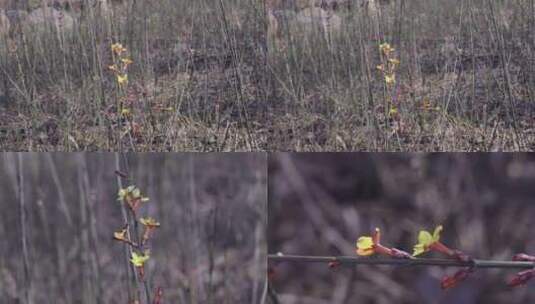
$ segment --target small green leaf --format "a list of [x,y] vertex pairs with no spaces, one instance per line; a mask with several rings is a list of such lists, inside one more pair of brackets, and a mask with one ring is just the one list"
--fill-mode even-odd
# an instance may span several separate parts
[[133,265],[137,267],[143,267],[144,263],[150,258],[150,256],[148,252],[146,252],[143,254],[139,254],[135,252],[132,252],[132,256],[130,260]]
[[372,237],[366,236],[361,236],[357,241],[356,245],[357,249],[357,254],[363,256],[365,256],[372,255],[374,252],[373,248],[374,244]]

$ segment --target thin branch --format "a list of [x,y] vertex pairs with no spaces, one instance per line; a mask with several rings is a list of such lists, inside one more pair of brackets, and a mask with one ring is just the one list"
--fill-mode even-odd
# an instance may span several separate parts
[[[150,289],[147,280],[139,276],[134,266],[130,264],[128,256],[132,256],[133,246],[127,245],[125,251],[125,253],[129,254],[126,259],[132,270],[136,284],[136,297],[139,301],[140,296],[139,288],[141,281],[145,290],[146,299],[146,303],[149,304],[151,303]],[[139,229],[138,219],[136,217],[136,213],[130,209],[131,219],[129,219],[128,212],[124,204],[121,204],[121,210],[125,226],[130,224],[130,221],[133,221],[134,225],[134,231],[135,239],[140,246],[143,246],[141,240]],[[125,164],[126,170],[121,170],[120,159],[119,153],[115,153],[115,172],[126,172],[127,176],[129,173],[128,163],[125,158]],[[117,183],[120,189],[124,188],[120,175],[117,175]],[[133,238],[131,234],[130,229],[127,229],[127,239],[132,240]]]
[[73,222],[68,206],[63,189],[61,183],[57,168],[52,157],[52,154],[48,153],[45,153],[45,158],[48,164],[54,184],[57,190],[59,198],[59,208],[66,218],[68,223],[69,227],[73,227]]
[[18,195],[19,202],[20,208],[20,215],[21,235],[23,264],[24,272],[24,296],[26,304],[30,304],[33,302],[31,298],[31,291],[32,285],[30,268],[28,248],[28,242],[27,219],[27,211],[26,207],[24,182],[23,165],[23,158],[22,153],[17,153],[18,167],[17,173]]
[[77,154],[78,176],[80,199],[80,209],[84,210],[82,218],[86,219],[81,221],[85,228],[82,231],[82,240],[86,241],[87,250],[91,269],[92,284],[92,293],[94,296],[94,303],[102,303],[101,295],[103,290],[100,278],[99,259],[99,243],[97,237],[96,219],[94,214],[95,210],[94,201],[90,194],[91,188],[87,165],[85,154]]
[[290,255],[270,254],[267,261],[278,262],[315,263],[326,263],[335,262],[345,266],[357,265],[361,264],[366,265],[381,265],[404,266],[440,266],[463,267],[486,268],[497,268],[520,269],[531,269],[535,268],[535,262],[513,261],[483,260],[475,259],[472,261],[465,262],[452,259],[419,258],[409,259],[379,258],[352,257],[348,256],[312,256]]
[[[127,276],[130,277],[131,272],[134,280],[138,285],[138,280],[137,273],[134,266],[130,264],[129,258],[132,254],[132,247],[125,245],[124,249],[125,253],[126,266],[127,272]],[[121,202],[121,212],[123,220],[125,226],[129,224],[128,217],[126,207]],[[122,172],[120,164],[120,157],[119,153],[115,153],[115,167],[116,171]],[[117,175],[116,179],[117,183],[119,189],[123,189],[123,185],[121,177]],[[129,303],[132,300],[131,295],[132,295],[131,290],[131,284],[129,283],[127,284]],[[130,233],[128,229],[127,234],[128,239],[131,239]],[[136,289],[137,291],[137,286]]]

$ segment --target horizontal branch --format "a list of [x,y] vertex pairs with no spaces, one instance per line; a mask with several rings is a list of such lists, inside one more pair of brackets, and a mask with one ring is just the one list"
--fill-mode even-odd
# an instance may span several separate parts
[[279,262],[316,263],[325,263],[336,262],[346,266],[363,264],[368,265],[382,265],[405,266],[443,266],[460,267],[491,268],[528,269],[535,268],[535,262],[514,261],[480,260],[476,259],[466,262],[450,259],[420,258],[408,259],[382,258],[377,258],[342,256],[310,256],[292,255],[268,254],[268,261]]

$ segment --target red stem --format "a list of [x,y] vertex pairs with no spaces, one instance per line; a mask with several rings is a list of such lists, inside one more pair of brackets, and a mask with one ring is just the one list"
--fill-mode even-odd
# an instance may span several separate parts
[[440,242],[439,241],[432,243],[429,247],[430,249],[440,253],[442,253],[450,257],[456,257],[456,256],[454,251],[443,244]]

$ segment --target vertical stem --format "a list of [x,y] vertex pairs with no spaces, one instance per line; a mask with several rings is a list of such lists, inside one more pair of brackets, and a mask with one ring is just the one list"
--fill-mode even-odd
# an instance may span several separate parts
[[[258,221],[255,230],[255,246],[253,258],[254,263],[257,273],[266,273],[265,269],[261,269],[260,265],[262,265],[261,260],[265,259],[261,251],[265,248],[263,247],[262,242],[264,241],[263,236],[265,230],[261,221]],[[258,303],[257,297],[259,292],[258,291],[260,287],[260,282],[259,280],[260,276],[255,276],[253,280],[252,297],[252,303]]]
[[[142,250],[146,249],[141,245],[142,239],[142,237],[139,230],[139,223],[135,213],[131,212],[134,224],[134,227],[135,241],[138,245],[139,244],[141,250]],[[145,277],[142,279],[146,297],[147,303],[148,304],[150,304],[151,301],[150,296],[150,289],[147,281]]]
[[509,69],[507,64],[505,44],[503,31],[498,26],[497,22],[497,18],[494,5],[491,0],[487,0],[490,13],[490,19],[492,23],[493,28],[496,34],[496,41],[498,45],[498,54],[499,52],[501,66],[504,78],[505,78],[506,95],[509,106],[509,110],[507,114],[509,118],[509,121],[512,125],[514,134],[518,143],[517,149],[522,149],[523,142],[523,138],[518,131],[518,124],[516,111],[516,103],[514,97],[510,76]]
[[[379,133],[380,128],[376,119],[375,104],[373,90],[371,82],[370,60],[368,54],[368,46],[362,34],[367,35],[369,31],[365,24],[365,23],[361,20],[365,18],[358,18],[360,19],[357,24],[358,26],[358,32],[361,32],[358,36],[358,43],[360,51],[360,73],[361,71],[360,80],[364,80],[364,84],[362,87],[362,96],[366,96],[368,107],[365,115],[369,115],[367,119],[367,126],[369,127],[371,122],[373,129],[373,146],[372,151],[375,147],[377,142],[377,137]],[[366,17],[370,17],[367,14]],[[369,18],[366,20],[370,20]]]
[[[191,234],[194,240],[199,239],[200,235],[197,224],[198,215],[197,212],[196,187],[195,172],[195,158],[194,154],[188,154],[188,175],[189,208],[188,208],[190,219]],[[198,277],[195,273],[193,276],[193,288],[191,288],[191,302],[198,302],[198,296],[200,289],[203,285],[198,283]],[[192,260],[192,265],[198,265],[198,256],[196,253],[198,243],[195,241],[191,245],[189,253]]]
[[[82,282],[82,298],[84,303],[90,303],[91,299],[93,286],[90,279],[91,275],[86,272],[90,272],[89,261],[89,254],[90,248],[89,244],[88,227],[88,222],[87,211],[85,207],[85,203],[86,197],[84,194],[82,182],[80,176],[78,178],[79,208],[79,221],[78,221],[81,246],[82,250],[79,251],[79,264],[82,269],[80,273]],[[77,173],[80,175],[80,172]]]
[[27,221],[27,214],[25,198],[24,193],[24,189],[23,166],[22,153],[17,153],[18,167],[18,173],[17,177],[18,183],[18,194],[20,210],[20,214],[21,234],[23,260],[24,276],[24,295],[26,304],[30,304],[32,303],[30,295],[31,295],[31,287],[30,268],[28,251],[26,223]]
[[[124,246],[125,260],[125,267],[127,270],[127,277],[130,278],[130,274],[132,271],[134,280],[137,284],[138,279],[136,270],[134,266],[130,264],[129,259],[132,253],[132,248],[127,245]],[[123,203],[121,203],[121,211],[124,225],[128,224],[128,218],[127,211]],[[115,153],[115,168],[117,171],[121,171],[119,153]],[[127,284],[128,294],[128,298],[129,304],[132,299],[132,295],[131,284],[129,283]],[[120,189],[124,188],[122,181],[120,176],[116,177],[119,190]],[[128,229],[127,236],[130,240],[130,233]]]
[[96,222],[94,214],[94,202],[89,192],[91,188],[89,178],[87,171],[87,165],[85,155],[81,154],[78,154],[78,166],[80,182],[80,194],[82,197],[80,201],[84,203],[81,207],[85,209],[87,218],[86,220],[87,240],[87,244],[90,253],[89,260],[92,271],[92,277],[93,285],[92,294],[94,294],[94,303],[101,303],[102,285],[101,286],[99,263],[99,255]]
[[[127,235],[128,239],[133,240],[141,246],[141,237],[139,231],[139,225],[137,216],[133,211],[131,214],[132,220],[129,216],[124,204],[121,204],[121,209],[125,225],[130,223],[131,219],[134,225],[134,233],[135,239],[129,229],[127,231]],[[143,283],[147,304],[150,304],[151,301],[150,296],[150,291],[148,283],[145,278],[141,279],[138,275],[137,271],[134,265],[130,265],[133,273],[136,286],[136,299],[139,300],[140,298],[140,292],[139,288],[141,285],[141,280]],[[126,164],[127,168],[124,168],[127,170],[121,170],[119,153],[115,153],[115,167],[117,171],[129,173],[128,164]],[[127,255],[126,259],[127,267],[128,268],[129,261],[128,257],[132,255],[133,250],[131,246],[125,244],[125,252]],[[117,175],[117,181],[119,188],[123,188],[121,177]]]
[[61,186],[61,182],[60,181],[58,172],[51,155],[50,153],[45,153],[45,157],[50,169],[53,181],[58,193],[59,197],[60,208],[67,220],[69,227],[72,227],[73,222],[69,211],[64,192]]

